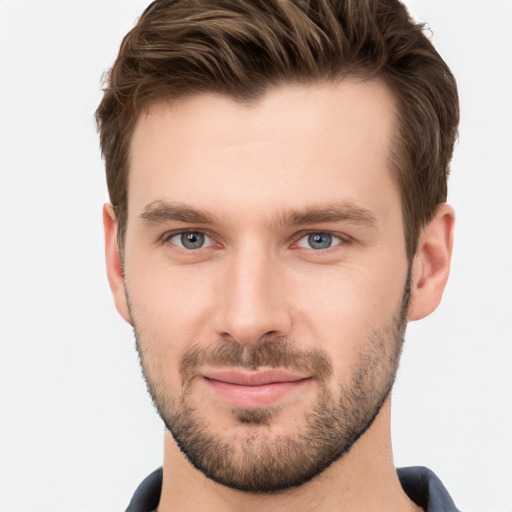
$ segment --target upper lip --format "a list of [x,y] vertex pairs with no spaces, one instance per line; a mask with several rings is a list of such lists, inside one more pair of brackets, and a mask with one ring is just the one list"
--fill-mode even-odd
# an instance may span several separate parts
[[230,369],[228,370],[216,370],[206,371],[201,374],[206,378],[231,384],[250,386],[254,386],[286,382],[292,382],[307,379],[309,375],[298,374],[283,370],[267,370],[247,371],[236,369]]

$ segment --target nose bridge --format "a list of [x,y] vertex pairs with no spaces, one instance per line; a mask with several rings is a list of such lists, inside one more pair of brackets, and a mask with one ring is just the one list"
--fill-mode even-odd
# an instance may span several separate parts
[[230,256],[226,271],[224,287],[220,292],[221,302],[217,317],[217,331],[223,338],[227,336],[242,344],[250,344],[257,343],[264,335],[283,336],[287,335],[291,324],[291,318],[283,291],[283,274],[279,258],[266,246],[253,240],[245,242],[235,249]]

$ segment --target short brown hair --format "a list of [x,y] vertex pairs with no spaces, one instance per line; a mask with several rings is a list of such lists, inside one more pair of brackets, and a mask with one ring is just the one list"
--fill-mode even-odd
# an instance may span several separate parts
[[382,78],[394,93],[398,109],[398,127],[392,150],[391,168],[401,194],[407,256],[413,259],[422,227],[432,219],[438,205],[446,201],[449,166],[457,133],[459,110],[456,82],[450,70],[423,32],[423,26],[413,22],[404,6],[397,0],[156,0],[144,12],[133,29],[124,38],[117,58],[109,74],[103,98],[96,113],[110,196],[116,215],[119,248],[123,250],[127,218],[127,195],[130,141],[137,119],[150,102],[167,98],[175,99],[202,92],[217,92],[245,102],[255,102],[273,86],[289,83],[310,83],[339,80],[345,77]]

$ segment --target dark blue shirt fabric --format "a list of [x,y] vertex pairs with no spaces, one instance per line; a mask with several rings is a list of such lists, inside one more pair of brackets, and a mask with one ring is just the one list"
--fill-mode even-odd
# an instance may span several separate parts
[[[397,468],[397,473],[401,484],[404,490],[411,500],[421,507],[427,512],[459,512],[447,491],[437,476],[431,471],[424,467]],[[147,477],[139,486],[135,492],[129,505],[125,512],[153,512],[157,507],[159,502],[162,484],[162,468],[159,468]]]

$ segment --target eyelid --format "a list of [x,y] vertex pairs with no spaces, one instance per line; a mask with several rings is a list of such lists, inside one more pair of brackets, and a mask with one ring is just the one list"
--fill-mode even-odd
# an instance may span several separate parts
[[[183,228],[166,232],[159,237],[158,241],[163,244],[169,244],[180,250],[188,252],[197,252],[201,250],[209,248],[216,244],[221,245],[219,244],[208,230],[202,229],[196,229],[192,228],[184,229]],[[198,233],[203,235],[210,241],[208,244],[201,247],[197,249],[188,249],[171,241],[172,238],[176,236],[185,234],[186,233]]]
[[353,240],[350,236],[343,233],[327,230],[317,229],[313,229],[300,232],[294,238],[295,240],[292,245],[295,247],[300,248],[308,249],[307,247],[303,247],[298,245],[301,240],[307,237],[312,234],[324,234],[329,235],[340,240],[340,242],[332,245],[331,247],[324,249],[318,249],[308,248],[316,252],[326,251],[332,249],[341,245],[350,244]]
[[[214,245],[221,247],[222,243],[217,241],[217,238],[209,230],[201,228],[193,229],[195,228],[181,228],[163,233],[156,241],[163,244],[169,243],[178,249],[190,252],[196,252],[202,249],[206,249]],[[210,239],[212,243],[208,245],[195,250],[182,247],[170,241],[172,237],[183,234],[184,233],[201,233]],[[334,231],[318,229],[311,229],[299,232],[293,236],[292,248],[297,248],[300,240],[312,234],[328,234],[339,239],[341,241],[328,249],[336,247],[340,245],[349,244],[353,242],[353,238],[346,234]],[[315,250],[315,252],[319,252],[319,250]]]
[[[326,229],[311,229],[306,231],[302,231],[293,237],[295,240],[290,248],[297,250],[304,250],[310,252],[319,256],[323,254],[330,254],[331,251],[340,250],[355,242],[353,238],[346,234],[334,231],[330,231]],[[302,240],[310,235],[314,235],[319,234],[330,235],[333,239],[333,244],[329,247],[316,249],[307,245],[307,241],[302,245],[298,245]]]

